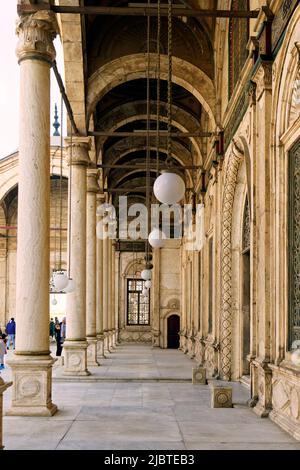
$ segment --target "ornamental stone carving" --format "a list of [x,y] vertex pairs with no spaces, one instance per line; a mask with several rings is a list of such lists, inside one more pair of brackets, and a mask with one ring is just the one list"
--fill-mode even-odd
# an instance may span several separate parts
[[256,84],[256,100],[258,101],[260,98],[264,90],[271,90],[272,88],[273,74],[272,75],[273,62],[269,61],[262,61],[255,74],[253,78],[253,80]]
[[230,380],[231,374],[231,363],[232,319],[232,256],[231,249],[232,227],[232,215],[235,192],[238,172],[242,156],[239,150],[233,146],[232,151],[228,158],[228,163],[226,169],[223,197],[222,212],[221,258],[221,271],[222,277],[221,296],[221,317],[220,321],[221,351],[221,374],[224,380]]
[[41,11],[34,14],[20,17],[17,23],[16,32],[19,38],[16,49],[16,54],[18,58],[19,62],[25,59],[36,59],[45,60],[52,63],[56,56],[53,41],[58,31],[58,27],[54,13],[47,11]]
[[91,142],[89,137],[75,137],[69,138],[68,136],[65,140],[67,146],[68,156],[67,162],[69,166],[72,165],[79,165],[88,166],[90,163],[89,154],[90,146],[90,142]]

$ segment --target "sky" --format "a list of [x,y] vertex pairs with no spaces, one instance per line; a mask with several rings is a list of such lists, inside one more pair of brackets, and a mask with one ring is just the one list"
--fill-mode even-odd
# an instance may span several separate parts
[[[17,41],[17,37],[15,34],[15,27],[17,16],[16,10],[17,4],[17,0],[5,0],[0,18],[0,42],[1,46],[0,51],[0,159],[15,151],[18,147],[19,97],[19,67],[15,53],[15,49]],[[54,104],[58,103],[58,111],[60,116],[60,93],[53,73],[51,70],[51,129],[49,130],[53,135],[53,128],[52,126],[54,114]],[[63,56],[62,49],[59,37],[57,37],[54,42],[57,54],[56,60],[60,74],[64,81],[63,64]],[[65,123],[63,128],[66,129]],[[63,129],[63,134],[66,134]]]

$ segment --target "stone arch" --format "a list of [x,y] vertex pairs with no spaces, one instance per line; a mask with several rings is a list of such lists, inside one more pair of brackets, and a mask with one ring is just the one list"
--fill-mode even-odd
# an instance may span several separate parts
[[222,281],[221,290],[221,308],[220,327],[221,349],[221,375],[224,380],[230,380],[231,376],[232,352],[232,232],[233,210],[234,201],[238,174],[241,162],[244,156],[240,147],[233,143],[227,158],[227,163],[225,171],[224,185],[222,205],[221,245],[221,277]]
[[[110,147],[106,153],[104,161],[114,165],[118,160],[123,157],[130,153],[147,149],[146,142],[146,138],[140,137],[134,139],[134,143],[132,140],[130,137],[123,139]],[[172,147],[172,157],[178,161],[178,167],[180,170],[180,165],[188,165],[192,164],[190,151],[179,142],[173,140]],[[160,153],[167,153],[167,142],[166,138],[160,138]],[[156,141],[155,137],[151,137],[149,149],[156,152]],[[186,173],[189,178],[189,182],[192,184],[191,172],[187,170]]]
[[[103,117],[99,122],[97,128],[99,130],[112,132],[126,124],[141,120],[147,119],[146,106],[147,105],[146,101],[134,101],[136,102],[125,103],[115,107],[103,116]],[[182,132],[200,132],[201,128],[197,119],[185,110],[173,104],[172,109],[172,125],[177,128]],[[199,138],[190,138],[189,140],[192,142],[198,155],[198,162],[202,164],[202,158]],[[160,118],[163,122],[167,122],[167,104],[161,101],[160,108]],[[156,102],[151,101],[150,106],[150,120],[156,121],[157,117]],[[99,149],[104,144],[108,137],[99,138]]]
[[[100,67],[88,80],[87,95],[87,128],[89,125],[90,118],[97,104],[107,92],[122,83],[136,79],[142,78],[146,78],[147,72],[147,58],[145,54],[141,53],[124,56],[114,60]],[[215,89],[212,80],[201,70],[185,60],[173,57],[173,81],[187,90],[200,102],[208,114],[211,122],[211,129],[216,128],[215,111]],[[167,80],[168,64],[167,56],[161,55],[161,79]],[[150,54],[150,78],[156,78],[156,71],[157,59],[156,54]]]
[[134,266],[136,265],[138,268],[143,269],[144,269],[144,262],[143,257],[137,257],[137,259],[129,261],[126,266],[123,274],[125,279],[133,275],[134,275],[133,270]]

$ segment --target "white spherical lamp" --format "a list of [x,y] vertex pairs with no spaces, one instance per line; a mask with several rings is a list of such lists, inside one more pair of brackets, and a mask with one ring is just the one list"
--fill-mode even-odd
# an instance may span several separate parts
[[163,232],[156,228],[151,231],[148,238],[150,245],[154,248],[162,248],[165,244],[166,236]]
[[299,348],[295,350],[291,353],[291,360],[294,365],[299,366],[300,366],[300,348]]
[[152,285],[152,284],[151,280],[147,280],[145,283],[145,287],[148,289],[150,289]]
[[76,287],[75,281],[71,278],[69,278],[67,286],[62,290],[66,293],[69,293],[74,292],[74,291]]
[[164,172],[155,180],[153,189],[155,197],[161,202],[167,204],[174,204],[180,201],[184,197],[185,191],[185,184],[183,180],[180,176],[175,173],[171,172]]
[[51,300],[51,304],[55,306],[56,304],[57,306],[57,302],[56,298],[54,298]]
[[146,269],[142,271],[141,274],[141,278],[145,280],[150,280],[151,278],[151,270],[147,269]]
[[53,273],[53,284],[56,291],[62,291],[67,285],[69,281],[65,271],[57,271]]
[[144,297],[148,297],[149,295],[149,290],[145,288],[142,290],[142,294]]

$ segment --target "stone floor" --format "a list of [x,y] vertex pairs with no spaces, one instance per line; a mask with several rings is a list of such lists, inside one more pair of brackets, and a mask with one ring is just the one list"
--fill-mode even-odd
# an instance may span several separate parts
[[[140,345],[121,345],[100,367],[91,369],[96,376],[95,382],[91,378],[80,382],[62,381],[60,366],[54,371],[57,377],[53,385],[53,400],[60,408],[53,418],[32,418],[4,417],[4,443],[6,449],[98,449],[115,450],[146,449],[150,450],[207,449],[289,449],[300,450],[300,444],[268,419],[260,419],[247,407],[248,389],[239,383],[232,383],[234,409],[210,409],[210,387],[202,385],[191,385],[191,370],[195,363],[178,351],[153,349]],[[9,407],[10,389],[5,393],[4,410]],[[5,380],[9,379],[10,372],[7,368],[2,375]]]

